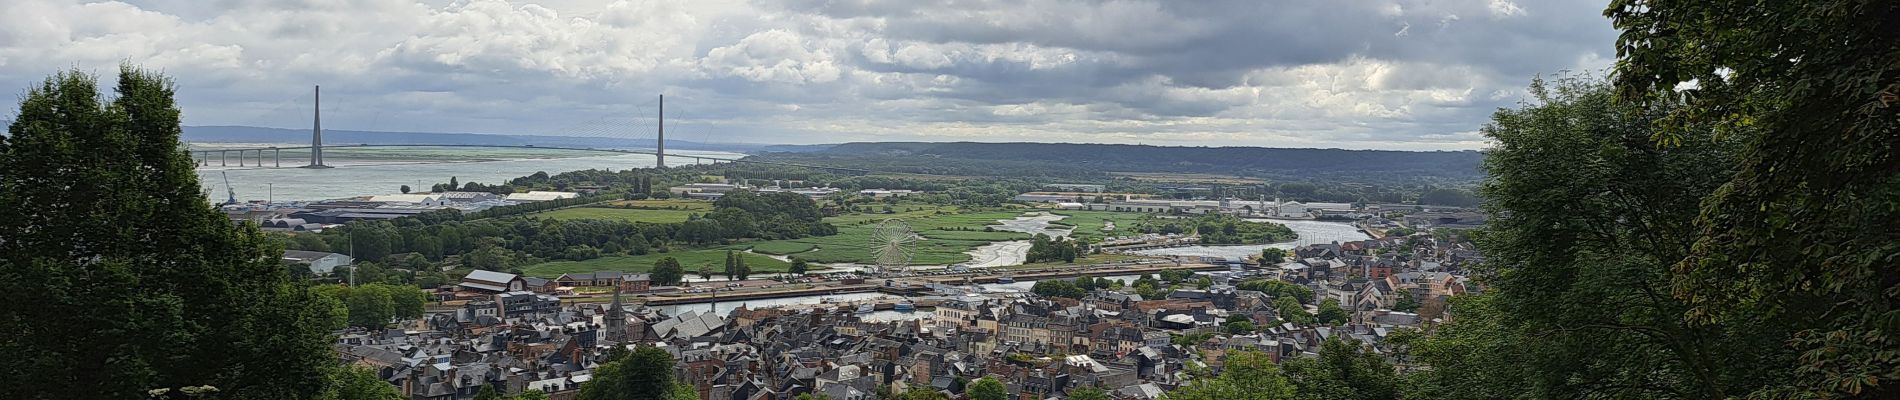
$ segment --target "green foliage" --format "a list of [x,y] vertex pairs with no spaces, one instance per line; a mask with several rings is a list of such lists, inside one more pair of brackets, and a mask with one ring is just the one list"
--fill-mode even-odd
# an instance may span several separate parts
[[[620,359],[602,365],[595,370],[594,378],[583,384],[577,399],[582,400],[669,400],[675,398],[678,391],[674,373],[674,361],[671,355],[659,347],[641,346],[630,354]],[[686,392],[691,394],[691,389],[687,387]]]
[[547,394],[537,389],[528,389],[513,397],[513,400],[548,400],[549,398]]
[[1109,396],[1103,389],[1092,386],[1085,386],[1068,390],[1065,400],[1110,400]]
[[1031,287],[1031,292],[1042,296],[1051,297],[1061,297],[1079,299],[1088,296],[1088,290],[1078,286],[1075,282],[1071,281],[1056,279],[1051,279],[1047,280],[1039,280]]
[[1334,299],[1326,299],[1319,306],[1316,316],[1318,324],[1333,325],[1347,323],[1350,317],[1349,312],[1342,307],[1338,300]]
[[113,97],[101,94],[95,77],[76,71],[56,75],[22,93],[17,114],[0,145],[0,255],[0,311],[0,330],[8,333],[0,348],[10,361],[0,364],[10,398],[35,399],[142,398],[153,388],[213,387],[221,399],[310,399],[322,392],[333,357],[329,349],[328,310],[318,308],[306,292],[292,283],[281,262],[281,249],[250,225],[236,225],[204,201],[190,155],[181,150],[179,117],[171,79],[126,65],[120,71]]
[[[1900,12],[1900,3],[1888,1],[1834,0],[1787,2],[1739,1],[1612,1],[1606,13],[1621,32],[1615,82],[1622,99],[1649,105],[1686,102],[1661,118],[1654,142],[1667,146],[1692,146],[1711,134],[1740,141],[1744,148],[1731,164],[1736,170],[1720,187],[1701,198],[1688,254],[1675,262],[1670,286],[1660,290],[1686,302],[1685,317],[1699,328],[1729,330],[1763,322],[1776,329],[1775,341],[1799,352],[1799,358],[1776,357],[1759,361],[1777,367],[1774,376],[1793,380],[1703,379],[1709,393],[1900,398],[1900,301],[1900,269],[1893,266],[1900,253],[1900,232],[1887,225],[1900,215],[1900,165],[1893,156],[1900,127],[1900,48],[1894,46],[1893,21]],[[1688,81],[1694,88],[1670,92]]]
[[1419,205],[1474,207],[1480,205],[1481,199],[1475,194],[1466,190],[1443,188],[1435,188],[1422,193],[1418,201]]
[[808,270],[808,263],[802,259],[794,257],[791,262],[788,273],[796,275],[800,275],[805,274]]
[[941,392],[936,391],[927,386],[910,389],[897,396],[899,400],[950,400],[950,397]]
[[500,394],[496,392],[493,385],[483,384],[474,396],[472,400],[504,400]]
[[[317,303],[325,310],[331,325],[326,325],[333,329],[342,327],[333,325],[337,318],[342,318],[348,325],[370,329],[381,329],[396,319],[413,319],[422,317],[428,298],[427,293],[414,287],[382,284],[367,284],[353,287],[340,285],[325,285],[311,288]],[[335,311],[337,305],[342,305],[342,312]]]
[[1027,251],[1025,262],[1032,263],[1051,261],[1059,261],[1067,263],[1073,263],[1083,250],[1080,248],[1087,245],[1082,245],[1075,241],[1059,237],[1053,238],[1047,235],[1037,234],[1032,240],[1031,248]]
[[1290,297],[1296,299],[1298,303],[1304,303],[1311,302],[1316,294],[1311,288],[1288,282],[1275,279],[1254,279],[1237,284],[1236,289],[1258,291],[1275,298]]
[[1227,354],[1224,369],[1218,377],[1196,379],[1163,395],[1162,400],[1275,400],[1296,398],[1295,388],[1265,354],[1252,351],[1236,351]]
[[1273,306],[1277,311],[1280,319],[1284,322],[1289,322],[1299,326],[1311,325],[1317,322],[1316,318],[1313,314],[1306,311],[1301,303],[1293,297],[1279,297],[1274,299]]
[[1266,248],[1262,250],[1260,257],[1261,262],[1265,264],[1279,264],[1285,262],[1288,252],[1285,250],[1277,248]]
[[1009,396],[1007,388],[999,381],[991,377],[984,377],[972,382],[966,392],[971,400],[1007,400]]
[[1411,290],[1399,290],[1398,297],[1391,309],[1394,311],[1405,312],[1417,312],[1421,305]]
[[651,283],[655,285],[668,286],[679,285],[685,276],[685,272],[680,262],[675,257],[662,257],[655,262],[650,274]]
[[743,280],[747,279],[750,273],[750,268],[746,264],[744,257],[732,250],[728,250],[726,255],[725,266],[724,270],[729,279],[738,280]]
[[1222,326],[1224,331],[1231,335],[1243,335],[1250,334],[1256,331],[1257,329],[1256,325],[1250,321],[1243,320],[1241,321],[1233,321],[1225,322]]
[[1143,216],[1136,221],[1134,228],[1139,232],[1165,234],[1193,233],[1199,235],[1202,244],[1261,244],[1291,241],[1298,237],[1297,233],[1284,225],[1270,222],[1246,221],[1236,216],[1224,214],[1203,214],[1189,218],[1178,218],[1154,216]]
[[[531,276],[556,277],[563,273],[603,271],[648,272],[663,258],[672,257],[683,266],[685,271],[699,271],[699,267],[707,267],[706,271],[715,274],[725,274],[725,250],[706,249],[704,250],[679,250],[660,253],[653,253],[643,256],[614,256],[585,261],[555,261],[531,265],[521,268],[524,273]],[[748,253],[739,253],[735,256],[743,258],[751,272],[781,272],[787,270],[790,264],[764,255]]]
[[[1672,265],[1692,254],[1699,204],[1733,176],[1738,142],[1704,137],[1661,148],[1650,142],[1654,126],[1673,112],[1674,105],[1663,101],[1643,107],[1616,101],[1606,83],[1580,78],[1565,78],[1552,82],[1536,81],[1529,92],[1538,100],[1519,109],[1499,111],[1483,132],[1497,143],[1485,165],[1491,176],[1482,187],[1491,221],[1479,241],[1490,261],[1476,268],[1489,297],[1481,302],[1460,302],[1444,332],[1416,345],[1433,371],[1421,379],[1427,392],[1450,398],[1481,398],[1505,392],[1538,398],[1719,398],[1737,396],[1787,382],[1784,366],[1794,361],[1785,346],[1787,331],[1756,317],[1729,319],[1714,325],[1685,323],[1693,305],[1669,293]],[[1504,350],[1510,357],[1450,354],[1451,350]]]
[[1400,394],[1397,375],[1393,366],[1387,363],[1381,355],[1368,351],[1361,345],[1336,336],[1323,341],[1317,359],[1297,358],[1283,362],[1284,372],[1295,388],[1300,398],[1317,400],[1346,399],[1379,400],[1399,398]]
[[793,399],[795,400],[831,400],[828,394],[819,393],[814,395],[813,393],[802,393]]
[[399,400],[404,398],[395,386],[379,378],[376,371],[367,368],[354,366],[347,366],[333,369],[326,383],[326,387],[315,399],[324,400]]
[[1176,345],[1187,347],[1198,345],[1213,337],[1215,333],[1209,332],[1198,333],[1182,335],[1175,335],[1171,337],[1171,342]]

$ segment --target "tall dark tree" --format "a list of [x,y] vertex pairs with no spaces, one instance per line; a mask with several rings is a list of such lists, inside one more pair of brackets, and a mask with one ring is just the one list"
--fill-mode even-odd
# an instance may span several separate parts
[[169,78],[128,66],[121,68],[114,98],[103,104],[95,78],[79,71],[59,74],[26,91],[0,155],[0,235],[0,304],[0,331],[9,332],[0,349],[11,361],[0,364],[0,376],[8,376],[8,392],[25,399],[142,398],[151,389],[214,386],[226,398],[307,399],[322,391],[333,355],[328,348],[327,310],[316,310],[309,294],[293,285],[279,262],[281,250],[250,225],[236,225],[205,201],[189,154],[181,149],[179,115]]
[[1701,204],[1689,256],[1675,264],[1672,286],[1662,289],[1687,302],[1686,316],[1693,324],[1715,328],[1759,320],[1794,331],[1780,338],[1801,354],[1797,360],[1773,359],[1795,382],[1768,381],[1757,394],[1900,398],[1900,267],[1900,232],[1887,223],[1900,217],[1900,108],[1900,62],[1900,2],[1857,0],[1777,1],[1616,0],[1606,12],[1620,31],[1616,83],[1624,99],[1646,104],[1686,100],[1663,124],[1671,129],[1655,136],[1663,146],[1697,141],[1698,124],[1715,123],[1714,130],[1744,143],[1735,174]]
[[[1436,386],[1434,397],[1469,398],[1515,392],[1538,398],[1722,398],[1742,395],[1787,379],[1771,366],[1792,361],[1775,326],[1746,318],[1730,319],[1718,325],[1689,324],[1683,317],[1694,308],[1670,293],[1671,266],[1695,251],[1697,205],[1732,176],[1737,143],[1705,133],[1670,147],[1652,144],[1653,127],[1676,106],[1667,102],[1641,106],[1616,101],[1608,84],[1590,78],[1566,78],[1551,82],[1536,81],[1529,90],[1535,101],[1517,109],[1499,111],[1483,132],[1497,143],[1486,162],[1488,177],[1482,188],[1492,220],[1478,243],[1490,259],[1475,271],[1490,299],[1458,302],[1473,306],[1469,313],[1453,308],[1447,343],[1424,343],[1422,361],[1433,366],[1424,383]],[[1493,359],[1454,354],[1450,349],[1510,349],[1515,356]],[[1507,363],[1499,367],[1478,361]]]

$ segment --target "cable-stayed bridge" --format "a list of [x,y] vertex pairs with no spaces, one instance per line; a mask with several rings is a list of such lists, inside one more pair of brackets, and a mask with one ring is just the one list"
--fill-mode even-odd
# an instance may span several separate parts
[[[679,117],[678,109],[673,115],[666,112],[664,96],[658,96],[652,104],[656,110],[651,118],[598,118],[560,129],[547,136],[565,139],[594,139],[603,143],[653,140],[652,148],[640,147],[515,144],[419,143],[381,144],[324,144],[323,137],[320,88],[315,88],[311,96],[311,144],[307,146],[279,146],[244,148],[190,149],[200,166],[228,166],[274,168],[303,168],[324,169],[333,167],[325,163],[325,151],[332,149],[387,148],[397,150],[431,148],[488,148],[525,149],[594,152],[609,154],[640,154],[656,156],[654,167],[666,167],[668,157],[693,160],[694,164],[741,163],[807,168],[852,173],[870,173],[860,169],[753,160],[739,158],[673,153],[666,152],[666,132],[669,116]],[[288,165],[282,155],[287,149],[294,154]],[[631,164],[629,168],[646,166]],[[297,159],[307,155],[307,161]]]

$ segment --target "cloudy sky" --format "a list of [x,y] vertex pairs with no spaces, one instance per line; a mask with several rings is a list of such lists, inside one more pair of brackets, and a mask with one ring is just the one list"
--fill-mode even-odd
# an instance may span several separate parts
[[656,95],[666,94],[670,137],[704,141],[802,143],[884,140],[1034,141],[1398,149],[1471,149],[1485,146],[1475,132],[1493,110],[1518,103],[1530,78],[1567,71],[1595,71],[1610,66],[1614,34],[1601,14],[1603,0],[1238,0],[1231,1],[705,0],[580,1],[576,0],[130,0],[118,2],[0,0],[0,86],[16,93],[61,68],[111,73],[122,60],[163,70],[177,79],[188,125],[308,126],[309,86],[323,84],[325,126],[338,129],[576,135],[650,135]]

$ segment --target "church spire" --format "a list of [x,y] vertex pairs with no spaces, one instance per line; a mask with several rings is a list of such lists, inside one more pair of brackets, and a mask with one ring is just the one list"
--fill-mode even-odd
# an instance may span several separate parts
[[627,331],[625,327],[625,318],[623,308],[622,293],[620,288],[616,286],[612,300],[605,313],[607,333],[607,340],[617,343],[624,343]]

